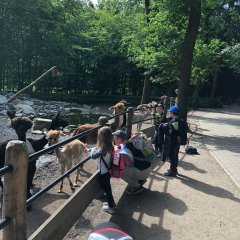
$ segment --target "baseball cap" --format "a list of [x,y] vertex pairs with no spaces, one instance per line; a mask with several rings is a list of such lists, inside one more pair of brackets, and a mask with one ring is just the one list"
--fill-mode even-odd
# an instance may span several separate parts
[[176,106],[172,106],[169,110],[168,108],[168,112],[171,112],[177,114],[179,113],[179,108]]
[[93,229],[88,238],[88,240],[109,240],[120,239],[129,240],[133,240],[133,238],[126,233],[122,231],[122,230],[117,224],[110,222],[106,222],[101,224],[100,224]]
[[122,130],[118,130],[114,132],[113,131],[112,135],[120,138],[124,140],[126,139],[126,133]]
[[158,108],[160,108],[164,110],[164,105],[163,104],[159,104],[155,107]]

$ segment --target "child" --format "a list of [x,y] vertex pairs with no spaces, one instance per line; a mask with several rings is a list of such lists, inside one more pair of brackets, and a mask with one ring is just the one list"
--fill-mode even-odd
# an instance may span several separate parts
[[180,137],[181,121],[179,117],[179,108],[176,106],[172,106],[168,111],[170,115],[170,122],[166,125],[165,130],[165,135],[164,150],[165,154],[169,157],[170,161],[170,169],[163,175],[168,176],[175,177],[178,173],[177,169],[178,165],[178,157],[180,145]]
[[161,157],[162,150],[162,146],[161,142],[159,138],[160,138],[158,129],[160,124],[166,122],[166,117],[164,111],[164,106],[161,104],[159,104],[156,108],[156,112],[154,116],[154,123],[155,127],[154,142],[155,150],[158,155],[156,156]]
[[98,170],[100,174],[100,181],[101,187],[102,187],[107,199],[107,202],[103,204],[102,210],[111,214],[114,214],[116,211],[116,204],[115,204],[110,183],[110,175],[108,171],[107,166],[110,167],[110,163],[112,158],[112,154],[114,150],[112,133],[111,129],[108,127],[103,127],[99,130],[98,134],[96,147],[94,147],[91,151],[90,156],[91,154],[92,159],[96,159],[98,162]]

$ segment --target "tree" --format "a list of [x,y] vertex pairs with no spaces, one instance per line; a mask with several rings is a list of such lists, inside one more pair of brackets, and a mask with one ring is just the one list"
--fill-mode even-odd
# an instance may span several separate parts
[[189,91],[190,81],[192,66],[193,53],[196,39],[198,34],[198,29],[200,24],[201,14],[201,0],[193,0],[189,1],[185,0],[186,8],[189,9],[189,16],[188,25],[186,30],[185,37],[183,42],[182,53],[180,63],[180,72],[179,93],[178,98],[179,102],[179,106],[181,110],[181,117],[184,119],[188,118],[187,117],[188,105],[188,97]]

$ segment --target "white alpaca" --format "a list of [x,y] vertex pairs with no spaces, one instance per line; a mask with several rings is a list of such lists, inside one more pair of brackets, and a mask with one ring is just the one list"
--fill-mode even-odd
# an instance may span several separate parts
[[[82,141],[76,139],[67,144],[61,149],[59,147],[55,149],[55,153],[61,166],[61,174],[64,174],[66,168],[68,172],[68,170],[71,169],[72,165],[75,164],[79,163],[81,159],[83,154],[86,150],[85,144],[81,142]],[[55,130],[51,130],[46,134],[46,138],[48,139],[50,145],[56,144],[58,142],[60,134],[60,131]],[[71,190],[74,191],[75,189],[73,188],[77,186],[77,181],[80,181],[79,177],[80,173],[80,169],[77,169],[77,172],[74,185],[70,179],[70,176],[66,177],[68,178]],[[61,193],[63,188],[63,179],[61,182],[60,188],[58,192]]]
[[[132,120],[132,122],[145,121],[143,120],[147,119],[147,117],[151,116],[151,111],[145,107],[141,105],[140,105],[136,108],[140,110],[136,112],[134,112]],[[138,124],[137,122],[137,131],[138,133],[141,129],[143,122],[139,122]]]

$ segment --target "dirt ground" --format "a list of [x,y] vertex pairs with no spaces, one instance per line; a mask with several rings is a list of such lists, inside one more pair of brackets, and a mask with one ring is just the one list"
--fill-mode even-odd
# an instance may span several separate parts
[[[204,138],[201,134],[201,130],[198,126],[197,118],[191,122],[191,144],[197,148],[200,155],[186,155],[182,146],[180,150],[179,175],[175,178],[166,178],[163,173],[169,168],[169,162],[163,163],[158,160],[152,165],[152,172],[150,177],[145,185],[145,191],[137,195],[128,195],[124,193],[127,184],[121,180],[112,180],[113,195],[118,205],[118,212],[113,216],[101,211],[102,203],[103,199],[94,200],[91,204],[65,237],[64,240],[71,239],[82,240],[86,240],[93,227],[102,222],[111,221],[117,223],[136,240],[191,240],[195,239],[200,240],[210,239],[219,240],[227,239],[236,240],[240,240],[240,195],[239,188],[236,187],[220,166],[209,153],[205,145]],[[64,187],[65,193],[61,194],[57,193],[57,186],[45,194],[33,203],[33,208],[31,212],[27,213],[28,224],[27,229],[29,236],[72,194],[66,180]],[[33,192],[38,191],[60,175],[60,169],[55,155],[44,155],[44,163],[38,169],[34,179],[35,185]],[[96,170],[96,166],[93,160],[84,165],[84,169],[81,173],[81,179],[83,182]],[[1,126],[4,138],[11,138],[15,136],[11,129],[4,127],[7,122],[3,116],[0,116]]]

